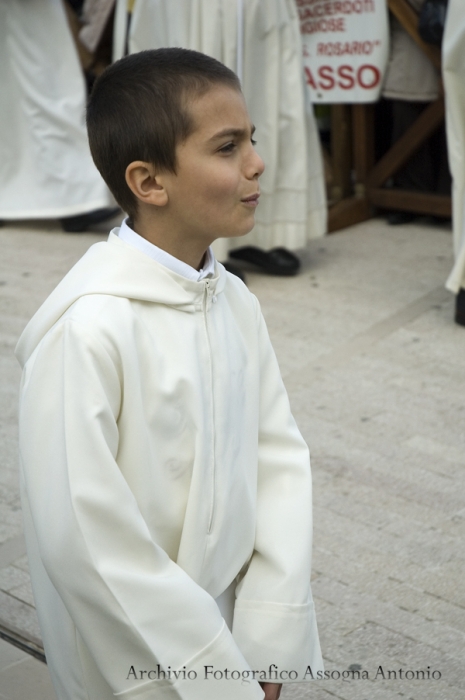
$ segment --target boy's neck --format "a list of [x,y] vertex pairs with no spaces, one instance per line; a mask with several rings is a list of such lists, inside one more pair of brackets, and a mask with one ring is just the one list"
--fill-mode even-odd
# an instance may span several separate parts
[[207,249],[209,244],[205,245],[205,242],[192,239],[188,239],[178,234],[171,229],[168,236],[164,227],[157,226],[153,221],[145,221],[140,217],[136,220],[129,220],[129,226],[139,235],[162,250],[188,265],[196,270],[202,269],[205,259]]

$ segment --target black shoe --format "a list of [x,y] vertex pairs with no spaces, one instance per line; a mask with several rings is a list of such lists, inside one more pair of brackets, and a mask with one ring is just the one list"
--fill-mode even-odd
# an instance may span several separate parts
[[296,255],[286,249],[281,247],[266,251],[253,246],[246,246],[229,251],[230,257],[250,263],[258,267],[269,274],[279,276],[292,276],[297,274],[300,268],[300,260]]
[[227,261],[222,263],[222,264],[227,271],[228,272],[238,277],[245,285],[246,283],[246,279],[244,274],[241,269]]
[[80,215],[62,218],[60,221],[64,231],[72,233],[81,232],[85,231],[97,224],[101,223],[118,215],[121,211],[119,207],[114,208],[105,208],[99,209]]
[[461,288],[456,296],[455,317],[455,321],[458,325],[465,326],[465,288]]
[[416,219],[416,215],[410,212],[402,211],[393,211],[388,214],[387,219],[388,224],[393,226],[405,224],[410,223]]

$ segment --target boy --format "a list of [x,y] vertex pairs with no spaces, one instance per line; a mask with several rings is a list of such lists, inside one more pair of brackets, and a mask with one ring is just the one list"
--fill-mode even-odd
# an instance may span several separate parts
[[21,392],[20,445],[24,516],[34,593],[49,666],[59,700],[161,699],[214,700],[277,699],[283,681],[308,679],[322,664],[310,587],[311,481],[307,447],[296,428],[257,301],[244,285],[214,260],[209,245],[219,236],[240,236],[252,229],[263,163],[253,148],[252,128],[236,75],[212,58],[184,49],[163,49],[131,55],[110,67],[97,82],[88,109],[89,140],[95,163],[129,219],[104,242],[92,246],[33,317],[18,343],[17,355],[24,368]]

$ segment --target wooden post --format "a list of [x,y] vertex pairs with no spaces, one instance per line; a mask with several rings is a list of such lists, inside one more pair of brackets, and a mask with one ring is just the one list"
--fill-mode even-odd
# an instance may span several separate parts
[[373,104],[354,104],[352,108],[353,136],[354,167],[355,181],[355,195],[359,197],[365,196],[367,178],[374,165],[375,157],[374,153],[375,149],[374,142],[374,108]]
[[84,72],[90,68],[94,60],[94,56],[88,50],[79,40],[79,32],[81,28],[81,25],[77,16],[69,4],[64,0],[63,3],[67,17],[68,22],[81,66]]
[[351,121],[350,106],[343,104],[336,104],[331,106],[331,150],[333,177],[333,183],[331,189],[331,199],[334,203],[340,201],[350,194],[351,190],[351,169],[352,159],[351,136]]
[[[372,105],[357,104],[357,105],[344,105],[347,111],[351,109],[352,125],[351,130],[339,132],[339,139],[343,136],[350,141],[348,145],[344,140],[341,147],[337,137],[338,131],[332,133],[332,139],[336,138],[332,149],[345,148],[344,158],[336,158],[337,152],[333,150],[333,162],[338,164],[342,171],[342,181],[347,190],[341,189],[344,195],[329,209],[328,226],[328,232],[330,233],[366,220],[372,217],[372,211],[366,195],[366,183],[367,177],[373,166],[374,160],[374,114]],[[339,121],[335,119],[332,125],[332,129],[341,129]],[[349,120],[345,119],[345,124],[349,125]],[[352,173],[356,182],[352,183]],[[342,105],[334,105],[333,109]],[[354,192],[353,196],[346,196],[352,194],[352,188]]]

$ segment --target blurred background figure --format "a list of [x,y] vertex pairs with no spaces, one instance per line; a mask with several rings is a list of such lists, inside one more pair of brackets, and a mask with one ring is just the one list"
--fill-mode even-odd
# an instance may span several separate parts
[[0,103],[0,220],[49,219],[60,219],[65,231],[80,231],[114,216],[119,211],[91,158],[87,138],[85,123],[86,88],[83,75],[61,0],[3,0],[0,4],[0,84],[2,88]]
[[[294,0],[135,0],[128,37],[128,48],[130,53],[148,49],[179,46],[203,52],[219,60],[237,73],[240,78],[251,118],[256,127],[257,150],[265,162],[266,168],[260,179],[261,196],[253,231],[240,240],[220,239],[213,245],[217,259],[224,260],[229,256],[235,261],[252,263],[267,272],[280,275],[295,274],[299,268],[299,258],[290,252],[304,247],[309,239],[324,235],[326,231],[327,211],[324,175],[320,144],[315,119],[304,89],[300,27]],[[122,25],[125,16],[126,0],[117,0],[115,46],[119,46],[120,56],[124,48],[124,29]]]
[[463,0],[449,0],[443,43],[443,73],[446,103],[446,117],[449,159],[453,180],[453,237],[455,264],[445,286],[456,295],[456,304],[455,321],[465,327],[465,9]]
[[[382,95],[391,102],[392,116],[391,144],[395,143],[415,121],[426,107],[440,96],[440,73],[395,17],[391,16],[391,48]],[[393,187],[412,191],[450,194],[451,182],[447,159],[445,128],[441,129],[422,145],[407,163],[394,177]],[[388,222],[392,225],[408,223],[416,218],[416,214],[405,211],[391,211],[388,215]],[[413,8],[419,13],[426,0],[407,0]]]

